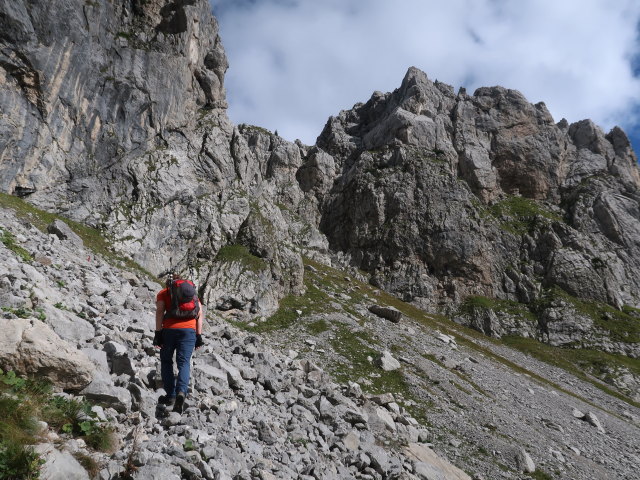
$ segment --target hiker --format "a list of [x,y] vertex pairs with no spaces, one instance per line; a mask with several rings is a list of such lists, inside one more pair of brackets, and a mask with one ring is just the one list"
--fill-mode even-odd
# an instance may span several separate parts
[[[203,319],[203,311],[194,285],[191,281],[180,278],[176,273],[170,273],[166,282],[166,287],[159,292],[156,298],[156,329],[153,342],[154,347],[160,348],[161,368],[161,375],[166,395],[160,397],[160,402],[169,407],[173,404],[173,411],[182,413],[185,398],[187,394],[190,377],[190,361],[193,350],[202,347],[204,343],[201,335]],[[173,357],[175,351],[178,371],[177,383],[174,377],[173,364]]]

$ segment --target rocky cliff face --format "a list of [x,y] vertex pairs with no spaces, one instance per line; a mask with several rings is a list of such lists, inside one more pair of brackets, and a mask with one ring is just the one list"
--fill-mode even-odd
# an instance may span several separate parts
[[193,124],[194,114],[198,108],[224,108],[226,104],[223,84],[227,63],[218,34],[218,28],[206,2],[190,0],[162,1],[132,1],[125,2],[56,1],[52,2],[4,2],[0,8],[2,53],[2,99],[3,113],[0,134],[3,166],[2,189],[25,194],[33,191],[37,197],[82,189],[82,177],[99,174],[127,155],[161,145],[164,132],[183,128]]
[[[107,414],[121,423],[123,435],[137,424],[147,436],[141,443],[126,437],[123,450],[105,461],[101,479],[117,477],[129,459],[149,478],[170,472],[176,478],[441,478],[465,474],[434,457],[423,443],[427,440],[478,478],[531,474],[533,459],[562,478],[631,478],[636,461],[640,340],[640,174],[626,135],[617,127],[606,135],[590,121],[555,123],[542,104],[530,105],[518,92],[498,87],[458,93],[411,67],[398,91],[374,94],[368,102],[330,118],[314,147],[288,142],[259,127],[232,124],[225,114],[224,76],[226,59],[207,0],[54,1],[46,3],[20,0],[0,4],[0,179],[1,190],[98,229],[107,240],[97,257],[62,225],[51,225],[49,237],[33,227],[45,213],[31,210],[11,196],[0,194],[0,204],[22,213],[19,220],[3,209],[1,239],[3,325],[13,333],[0,343],[2,365],[51,378],[63,388],[112,405]],[[254,336],[223,326],[207,332],[209,346],[196,363],[192,408],[181,418],[166,418],[157,410],[151,339],[154,282],[106,263],[116,252],[130,257],[154,274],[174,267],[195,278],[212,320],[232,319],[278,346],[302,351],[303,362],[272,350]],[[425,314],[414,306],[441,313],[549,362],[544,364],[442,318]],[[84,372],[67,384],[69,361]],[[575,350],[556,351],[527,337]],[[187,438],[199,453],[186,455]],[[346,383],[339,388],[326,374]]]
[[[291,249],[296,242],[323,246],[325,241],[306,220],[292,217],[304,195],[295,185],[294,175],[301,162],[301,149],[257,128],[240,129],[231,124],[225,114],[226,103],[223,85],[227,62],[207,0],[92,2],[80,0],[49,3],[6,2],[1,6],[2,34],[0,145],[3,191],[29,197],[30,202],[108,231],[117,247],[155,273],[172,267],[187,269],[205,285],[201,293],[222,308],[255,313],[275,310],[278,299],[288,292],[301,292],[301,257]],[[258,268],[227,272],[225,262],[212,263],[222,246],[243,242],[249,262],[255,254],[267,261]],[[233,278],[235,288],[224,282],[225,294],[218,287],[222,279]]]
[[570,125],[565,121],[555,124],[543,104],[531,105],[517,92],[499,87],[478,89],[472,97],[461,91],[456,96],[450,86],[429,81],[424,73],[410,68],[400,88],[391,94],[375,93],[369,101],[330,119],[318,140],[318,146],[331,155],[338,168],[321,181],[332,186],[318,193],[322,209],[321,230],[326,233],[332,248],[348,253],[354,263],[372,274],[375,283],[425,305],[460,300],[473,293],[531,303],[542,288],[556,285],[577,296],[619,305],[638,305],[640,290],[638,271],[638,207],[640,179],[636,159],[622,130],[615,128],[606,136],[589,120]]
[[[306,281],[317,305],[298,304],[292,321],[275,318],[241,330],[221,320],[209,308],[204,328],[205,347],[194,353],[191,386],[184,413],[169,412],[157,401],[162,393],[158,353],[153,347],[154,299],[160,285],[140,272],[117,268],[91,248],[96,233],[73,225],[81,239],[60,221],[47,226],[52,217],[14,200],[9,208],[0,207],[0,306],[0,368],[51,380],[61,397],[73,400],[86,399],[94,404],[91,422],[113,427],[119,443],[116,452],[96,452],[85,439],[43,424],[35,448],[45,462],[40,478],[91,478],[75,458],[94,461],[94,478],[245,480],[262,479],[338,480],[343,479],[404,480],[494,478],[529,478],[535,470],[537,476],[585,480],[594,478],[631,479],[636,473],[640,409],[580,375],[544,364],[446,321],[440,321],[330,267],[308,264]],[[627,378],[623,386],[637,391],[638,384]],[[375,315],[366,308],[373,302],[381,304]],[[395,323],[377,316],[386,312]],[[278,327],[269,335],[257,334]]]
[[[472,96],[430,79],[416,68],[410,68],[400,88],[391,93],[374,93],[370,100],[330,119],[314,147],[288,142],[258,127],[232,124],[225,115],[224,74],[228,63],[206,0],[138,1],[112,4],[77,0],[46,5],[23,1],[2,5],[2,74],[0,132],[2,188],[44,208],[103,229],[115,247],[154,273],[173,267],[185,270],[199,282],[204,300],[236,319],[273,314],[284,295],[304,292],[302,255],[360,269],[373,284],[425,308],[443,311],[491,335],[532,335],[556,344],[593,346],[636,356],[635,336],[621,337],[603,313],[589,323],[599,332],[595,339],[585,335],[589,322],[573,321],[576,302],[594,301],[620,309],[640,306],[640,174],[627,137],[618,127],[606,135],[590,121],[555,123],[543,104],[530,105],[519,92],[498,87],[478,89]],[[531,317],[508,318],[501,312],[461,307],[477,296],[522,304]],[[633,316],[621,319],[622,330],[635,326]]]

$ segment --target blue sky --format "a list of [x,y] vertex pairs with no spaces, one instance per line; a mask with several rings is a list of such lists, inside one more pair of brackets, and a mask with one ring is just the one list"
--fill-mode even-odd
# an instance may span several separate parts
[[499,85],[519,90],[533,103],[544,101],[557,122],[565,117],[570,123],[590,117],[606,131],[618,124],[624,129],[640,153],[640,0],[447,0],[211,0],[214,12],[218,18],[230,65],[226,80],[230,118],[237,123],[250,123],[274,130],[291,141],[296,138],[313,145],[329,116],[367,100],[375,90],[390,91],[398,87],[408,67],[415,66],[425,71],[430,78],[473,91],[476,87]]

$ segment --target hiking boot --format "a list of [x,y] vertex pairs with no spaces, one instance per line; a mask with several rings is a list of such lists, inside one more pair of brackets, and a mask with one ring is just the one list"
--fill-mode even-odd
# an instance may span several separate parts
[[168,407],[174,405],[176,398],[175,396],[161,395],[158,400],[160,404],[164,405]]
[[183,392],[179,392],[176,397],[173,409],[173,412],[176,412],[181,414],[183,411],[184,405],[185,395]]

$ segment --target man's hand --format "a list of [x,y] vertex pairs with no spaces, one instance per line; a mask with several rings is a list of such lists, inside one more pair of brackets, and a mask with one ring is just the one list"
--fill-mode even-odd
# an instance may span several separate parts
[[162,332],[162,330],[156,330],[154,335],[153,344],[156,348],[161,348],[163,343]]
[[195,349],[197,349],[201,348],[204,344],[204,342],[201,334],[196,334],[196,338]]

